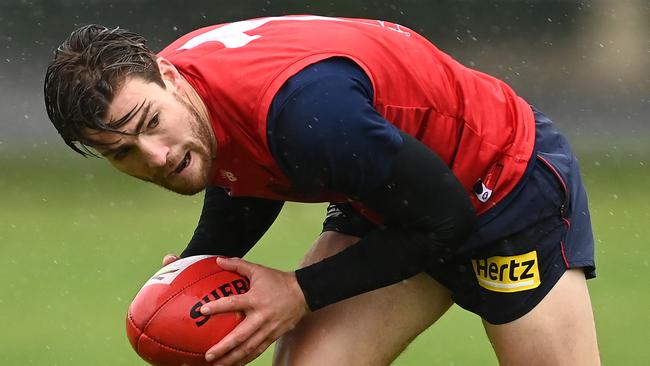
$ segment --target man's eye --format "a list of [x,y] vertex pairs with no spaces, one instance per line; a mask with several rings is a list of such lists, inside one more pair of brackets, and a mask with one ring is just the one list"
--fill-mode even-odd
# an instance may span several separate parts
[[149,128],[155,128],[159,123],[159,118],[157,114],[155,115],[154,115],[150,121],[147,126]]

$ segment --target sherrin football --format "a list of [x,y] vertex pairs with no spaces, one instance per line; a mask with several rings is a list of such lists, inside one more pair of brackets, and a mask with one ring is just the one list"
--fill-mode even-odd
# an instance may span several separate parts
[[224,297],[245,293],[249,288],[249,280],[239,274],[225,270],[218,266],[215,256],[195,256],[180,259],[162,268],[151,277],[139,291],[129,307],[126,322],[127,334],[131,344],[139,356],[152,365],[163,366],[204,366],[211,365],[204,360],[205,352],[225,336],[243,320],[243,314],[236,312],[219,314],[208,316],[202,315],[199,310],[203,304]]

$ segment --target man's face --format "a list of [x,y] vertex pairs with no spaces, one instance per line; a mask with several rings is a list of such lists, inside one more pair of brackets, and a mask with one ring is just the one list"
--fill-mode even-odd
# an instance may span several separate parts
[[199,113],[197,103],[190,103],[187,93],[182,91],[180,85],[165,79],[166,89],[153,82],[147,82],[139,77],[127,78],[114,97],[107,114],[108,125],[130,114],[131,119],[118,129],[129,134],[91,130],[87,131],[87,137],[96,142],[95,149],[120,171],[143,180],[151,182],[178,193],[188,195],[196,194],[206,187],[210,174],[211,162],[215,155],[215,140],[206,113]]

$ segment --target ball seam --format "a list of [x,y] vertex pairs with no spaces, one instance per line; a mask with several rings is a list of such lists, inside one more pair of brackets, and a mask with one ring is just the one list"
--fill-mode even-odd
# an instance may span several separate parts
[[144,333],[142,333],[140,337],[145,337],[160,346],[177,352],[182,353],[193,356],[201,356],[204,354],[202,353],[193,352],[177,348],[163,343],[159,341]]

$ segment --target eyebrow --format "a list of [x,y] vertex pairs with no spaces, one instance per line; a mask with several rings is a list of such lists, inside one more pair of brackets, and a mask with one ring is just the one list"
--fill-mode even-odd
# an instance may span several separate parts
[[151,106],[151,102],[146,102],[146,104],[138,122],[136,125],[134,134],[132,135],[137,135],[141,133],[142,128],[147,117]]
[[[118,124],[122,125],[126,123],[136,114],[142,109],[143,109],[142,113],[135,127],[134,132],[130,133],[125,133],[123,134],[131,135],[135,136],[140,134],[142,130],[145,121],[149,113],[151,106],[151,102],[145,100],[143,103],[135,107],[123,117],[117,120]],[[100,154],[105,157],[113,154],[119,150],[121,146],[116,147],[102,151]],[[119,140],[116,141],[107,145],[110,145],[118,142]]]

